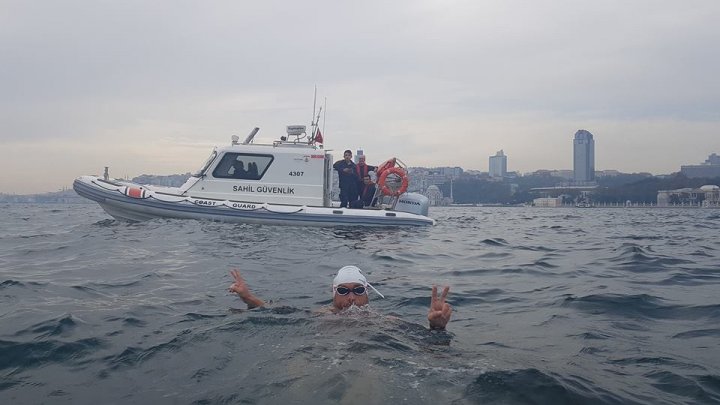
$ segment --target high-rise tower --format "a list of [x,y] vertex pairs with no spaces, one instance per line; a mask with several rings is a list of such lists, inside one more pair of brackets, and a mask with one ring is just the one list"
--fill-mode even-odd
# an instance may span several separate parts
[[592,135],[589,131],[581,129],[575,133],[573,144],[573,161],[574,181],[578,183],[594,182],[595,178],[594,140]]
[[502,149],[493,156],[489,156],[489,175],[492,177],[505,177],[507,174],[507,158]]

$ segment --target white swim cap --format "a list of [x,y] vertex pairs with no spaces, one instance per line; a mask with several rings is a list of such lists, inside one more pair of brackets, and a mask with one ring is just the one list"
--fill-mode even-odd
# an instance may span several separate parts
[[385,297],[371,285],[366,279],[359,268],[355,266],[343,266],[338,272],[336,276],[333,281],[333,287],[336,287],[341,284],[352,283],[358,283],[364,286],[369,287],[375,292],[383,298]]

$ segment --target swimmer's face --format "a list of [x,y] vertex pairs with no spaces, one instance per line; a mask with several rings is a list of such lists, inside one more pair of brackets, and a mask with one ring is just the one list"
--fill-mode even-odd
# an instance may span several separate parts
[[[353,305],[358,306],[363,306],[368,304],[369,300],[367,290],[361,283],[345,283],[343,284],[339,284],[334,290],[333,301],[333,305],[336,309],[340,310],[348,308]],[[361,294],[357,294],[352,290],[358,287],[363,287],[365,291]],[[347,292],[347,294],[342,295],[338,292]]]

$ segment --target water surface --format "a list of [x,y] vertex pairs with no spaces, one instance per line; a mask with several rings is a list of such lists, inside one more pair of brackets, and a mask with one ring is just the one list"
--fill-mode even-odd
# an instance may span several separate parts
[[[649,404],[720,403],[720,267],[718,263],[720,212],[716,210],[632,209],[436,208],[430,214],[439,221],[436,227],[420,229],[328,229],[227,224],[201,221],[161,220],[130,224],[113,221],[96,205],[10,205],[0,205],[0,403],[365,403],[485,403],[506,404],[644,403]],[[387,299],[371,296],[371,307],[339,316],[316,312],[330,303],[332,278],[340,266],[357,264]],[[449,300],[455,311],[447,332],[428,332],[426,317],[432,283],[451,285]],[[256,295],[273,302],[271,308],[247,311],[237,297],[227,293],[232,267],[240,269]]]

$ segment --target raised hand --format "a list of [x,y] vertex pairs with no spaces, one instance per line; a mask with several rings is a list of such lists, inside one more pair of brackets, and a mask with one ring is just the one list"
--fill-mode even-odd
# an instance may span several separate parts
[[242,277],[237,269],[232,269],[229,274],[234,278],[234,283],[230,286],[229,291],[237,293],[241,296],[250,294],[250,292],[245,281]]
[[444,329],[449,321],[451,316],[452,310],[451,306],[445,301],[449,291],[449,286],[445,286],[440,296],[437,293],[437,286],[432,286],[432,292],[430,308],[428,314],[428,320],[430,325],[430,329]]
[[230,271],[230,273],[234,280],[234,283],[229,287],[229,291],[232,292],[237,293],[240,297],[247,305],[249,309],[265,305],[264,301],[254,296],[250,291],[245,281],[240,274],[239,270],[234,269]]

